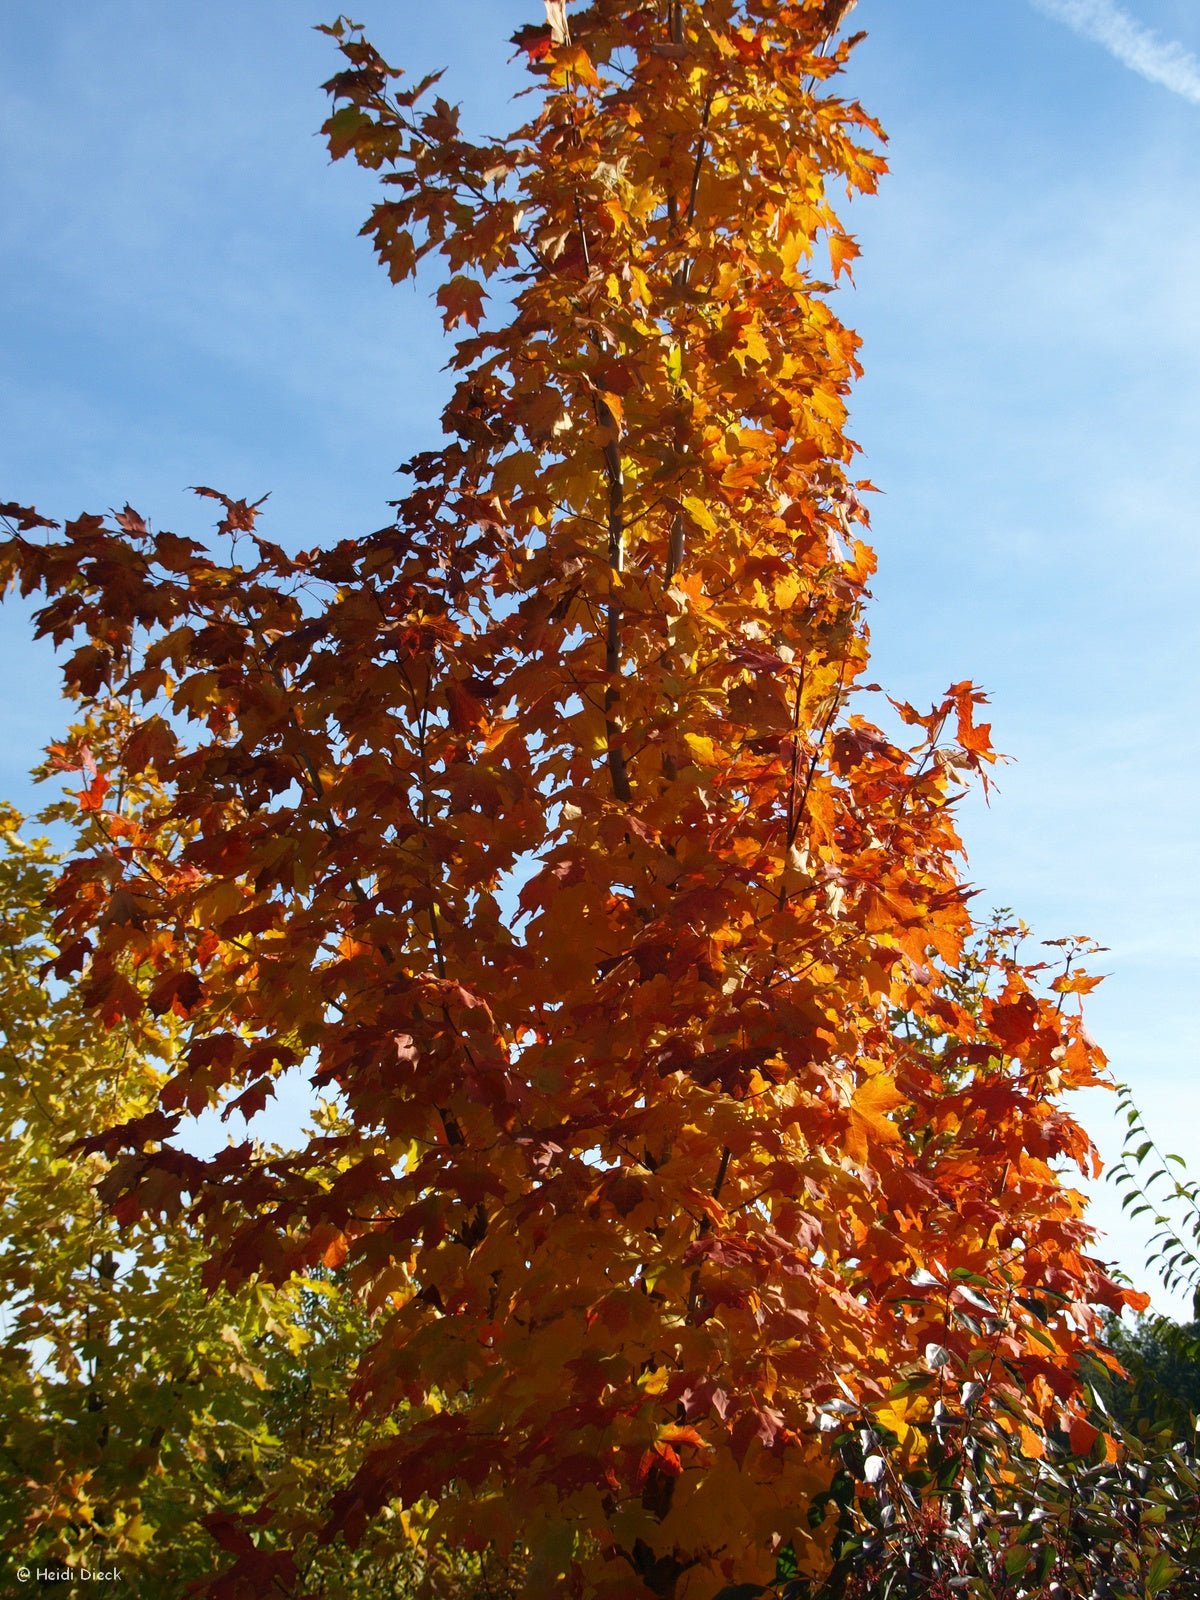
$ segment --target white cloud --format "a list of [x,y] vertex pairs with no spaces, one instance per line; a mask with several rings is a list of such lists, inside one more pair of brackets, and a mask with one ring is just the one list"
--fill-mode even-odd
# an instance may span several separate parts
[[1032,0],[1037,9],[1067,25],[1082,36],[1099,44],[1125,66],[1148,80],[1159,84],[1195,104],[1200,105],[1200,60],[1180,43],[1162,39],[1110,0]]

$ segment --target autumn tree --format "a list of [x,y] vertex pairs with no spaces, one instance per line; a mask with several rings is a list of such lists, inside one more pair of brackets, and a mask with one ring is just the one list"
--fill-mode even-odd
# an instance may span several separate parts
[[[327,1536],[361,1539],[387,1504],[430,1504],[429,1546],[522,1551],[527,1595],[701,1600],[790,1571],[817,1579],[834,1561],[837,1418],[876,1413],[915,1467],[930,1448],[936,1406],[986,1413],[1015,1452],[1053,1429],[1091,1449],[1079,1372],[1100,1312],[1128,1300],[1088,1254],[1091,1232],[1062,1169],[1096,1160],[1061,1096],[1104,1075],[1074,1002],[1095,981],[1069,965],[1048,995],[1018,963],[994,961],[969,1007],[949,980],[973,931],[953,803],[994,758],[977,690],[963,681],[927,712],[894,701],[903,737],[865,718],[867,514],[844,423],[859,346],[832,309],[832,286],[856,257],[830,191],[871,192],[884,169],[877,126],[836,88],[854,41],[834,37],[846,5],[822,0],[554,0],[515,40],[532,76],[531,119],[507,138],[472,143],[432,81],[411,85],[345,20],[327,29],[343,55],[326,132],[332,154],[380,172],[383,191],[366,227],[391,278],[430,277],[454,349],[442,447],[415,456],[391,525],[293,557],[256,531],[256,505],[203,488],[224,510],[213,542],[156,530],[134,509],[57,526],[13,505],[4,571],[43,600],[37,630],[64,648],[67,691],[108,716],[100,737],[63,748],[89,828],[55,886],[57,974],[107,1026],[173,1016],[180,1050],[151,1110],[91,1131],[86,1147],[114,1161],[101,1192],[118,1220],[186,1215],[207,1241],[211,1284],[280,1283],[324,1260],[376,1318],[352,1396],[367,1417],[406,1416],[337,1497]],[[288,1067],[337,1095],[340,1120],[289,1154],[185,1155],[172,1143],[181,1115],[221,1102],[253,1115]]]

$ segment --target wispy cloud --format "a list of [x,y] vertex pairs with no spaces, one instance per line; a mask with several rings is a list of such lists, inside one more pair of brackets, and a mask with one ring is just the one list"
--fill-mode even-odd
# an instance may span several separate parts
[[1200,60],[1179,42],[1166,40],[1139,22],[1111,0],[1032,0],[1038,10],[1064,23],[1082,36],[1099,44],[1126,67],[1150,81],[1158,84],[1200,106]]

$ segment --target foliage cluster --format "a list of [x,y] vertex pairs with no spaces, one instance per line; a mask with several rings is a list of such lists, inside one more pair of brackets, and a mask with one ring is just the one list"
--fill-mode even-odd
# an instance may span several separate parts
[[[311,1594],[392,1594],[397,1573],[413,1575],[406,1540],[372,1538],[356,1556],[317,1547],[320,1507],[346,1475],[358,1447],[344,1398],[366,1339],[367,1319],[323,1268],[278,1287],[260,1283],[232,1292],[204,1285],[204,1241],[187,1219],[118,1225],[96,1196],[109,1163],[78,1148],[101,1120],[144,1113],[168,1077],[179,1046],[176,1021],[149,1015],[108,1029],[82,1004],[75,988],[45,981],[57,952],[47,933],[52,857],[45,842],[22,839],[15,811],[0,809],[0,1281],[5,1285],[0,1450],[0,1548],[26,1565],[126,1566],[146,1595],[179,1593],[189,1580],[211,1579],[227,1552],[242,1553],[248,1540],[239,1519],[263,1522],[264,1505],[283,1533],[257,1542],[285,1552]],[[307,1517],[312,1536],[295,1540]]]
[[[175,1047],[172,1020],[107,1032],[64,991],[49,994],[39,975],[55,952],[46,930],[51,861],[46,845],[22,840],[12,810],[5,811],[0,910],[7,959],[2,990],[4,1147],[0,1259],[6,1284],[0,1549],[38,1563],[133,1565],[144,1593],[170,1595],[217,1572],[230,1553],[244,1557],[247,1534],[285,1594],[415,1596],[423,1583],[464,1600],[503,1600],[521,1593],[522,1560],[447,1548],[425,1536],[432,1505],[390,1506],[357,1550],[318,1543],[332,1493],[347,1482],[366,1445],[345,1394],[370,1335],[369,1320],[325,1266],[282,1287],[206,1292],[202,1243],[189,1226],[118,1228],[95,1201],[104,1158],[70,1152],[98,1105],[113,1099],[133,1108],[164,1073]],[[1089,1415],[1074,1435],[1023,1436],[1020,1452],[959,1377],[945,1346],[892,1388],[886,1408],[831,1402],[821,1419],[838,1469],[814,1514],[837,1514],[832,1569],[819,1579],[798,1579],[792,1549],[779,1553],[775,1584],[735,1588],[797,1600],[964,1595],[1002,1600],[1104,1594],[1113,1600],[1184,1599],[1200,1580],[1199,1500],[1194,1438],[1200,1371],[1194,1348],[1148,1320],[1130,1329],[1114,1322],[1105,1340],[1128,1374],[1094,1361]],[[947,1320],[996,1349],[1008,1307],[988,1300],[988,1281],[960,1270],[947,1282],[914,1285],[942,1296]],[[977,1006],[979,974],[1019,930],[998,926],[954,976],[960,996]],[[924,1450],[912,1448],[921,1416],[929,1416]]]
[[[44,860],[10,830],[14,937],[4,1094],[18,1164],[5,1178],[20,1421],[5,1445],[22,1528],[66,1551],[109,1537],[141,1549],[169,1500],[227,1554],[213,1596],[291,1595],[515,1585],[528,1598],[703,1600],[758,1593],[1041,1596],[1127,1581],[1166,1594],[1189,1558],[1172,1531],[1190,1494],[1190,1456],[1126,1510],[1113,1509],[1140,1469],[1089,1389],[1105,1314],[1139,1303],[1102,1269],[1069,1168],[1095,1171],[1095,1153],[1062,1098],[1106,1076],[1077,1006],[1094,984],[1069,941],[1056,965],[1021,959],[1013,929],[976,927],[962,873],[955,801],[995,760],[977,689],[958,682],[927,712],[898,701],[892,736],[865,718],[867,515],[844,420],[859,347],[830,302],[856,254],[829,191],[872,191],[883,168],[877,127],[834,89],[854,41],[834,41],[845,0],[546,1],[546,22],[516,36],[534,80],[532,117],[508,138],[472,143],[432,81],[413,86],[343,19],[328,146],[380,174],[385,189],[366,227],[394,281],[426,271],[455,342],[442,448],[415,456],[393,524],[365,537],[291,555],[256,530],[258,506],[205,487],[224,512],[211,542],[157,530],[134,509],[57,524],[10,505],[0,573],[41,600],[37,631],[57,643],[81,721],[50,757],[74,782],[75,839],[43,896]],[[290,1070],[331,1098],[295,1149],[247,1141],[201,1159],[178,1143],[186,1118],[216,1107],[254,1117]]]

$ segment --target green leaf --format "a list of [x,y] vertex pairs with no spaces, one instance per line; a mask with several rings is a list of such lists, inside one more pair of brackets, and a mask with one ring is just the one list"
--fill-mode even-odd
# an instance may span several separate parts
[[1030,1564],[1034,1555],[1034,1550],[1028,1545],[1016,1545],[1007,1552],[1004,1561],[1004,1569],[1007,1576],[1012,1577],[1020,1576]]
[[935,1380],[934,1373],[923,1371],[904,1376],[891,1385],[888,1390],[885,1404],[928,1388]]
[[1145,1575],[1146,1594],[1153,1596],[1159,1593],[1170,1584],[1179,1573],[1181,1569],[1175,1565],[1165,1552],[1159,1552],[1151,1563]]

